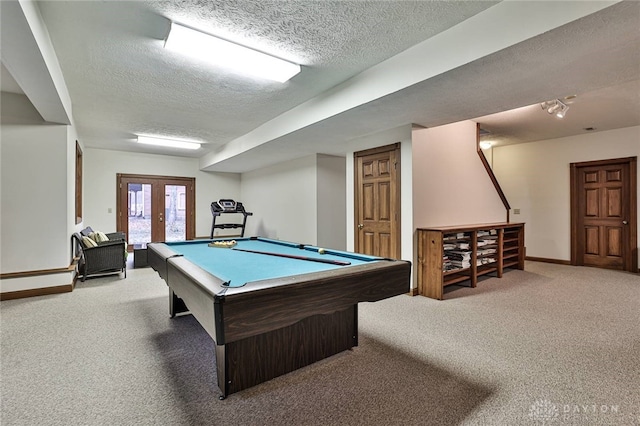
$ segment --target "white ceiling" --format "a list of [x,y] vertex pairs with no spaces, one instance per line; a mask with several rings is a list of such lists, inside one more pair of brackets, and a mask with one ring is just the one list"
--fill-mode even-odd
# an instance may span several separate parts
[[[38,2],[71,97],[74,120],[79,136],[87,147],[201,157],[203,169],[240,172],[316,152],[341,156],[350,150],[349,141],[361,136],[412,123],[428,127],[474,118],[501,143],[533,141],[581,133],[586,126],[601,130],[640,125],[640,1],[623,1],[584,17],[495,50],[476,54],[468,62],[450,67],[392,91],[367,98],[339,112],[321,110],[331,97],[370,77],[364,71],[401,63],[393,60],[420,50],[407,50],[427,40],[439,54],[431,62],[443,63],[465,54],[476,37],[471,33],[458,39],[458,43],[437,49],[446,30],[469,27],[497,9],[498,2],[466,1],[284,1],[241,0],[213,1],[186,0],[178,1],[48,1]],[[237,41],[304,65],[301,73],[283,85],[235,75],[162,49],[171,20]],[[197,140],[205,143],[204,148],[190,152],[141,146],[133,142],[137,133]],[[542,111],[538,104],[543,100],[577,94],[565,120],[558,120]],[[302,108],[317,117],[286,131],[272,131],[284,118],[298,113]],[[503,39],[518,31],[503,21],[483,27],[481,37]],[[414,68],[397,66],[391,71],[399,76],[428,67],[430,59],[416,55]],[[499,7],[520,7],[527,2],[510,2]],[[581,6],[589,2],[554,2]],[[375,91],[377,80],[373,78],[370,93]],[[259,139],[259,145],[247,143]]]
[[0,77],[1,91],[4,92],[11,93],[20,94],[24,95],[24,93],[18,84],[4,65],[5,64],[0,64]]
[[571,100],[559,99],[570,107],[564,119],[559,119],[543,110],[538,103],[511,110],[476,118],[477,122],[481,123],[481,129],[489,133],[481,135],[481,140],[492,141],[495,146],[560,138],[584,133],[611,130],[625,127],[638,126],[640,122],[640,80],[634,80],[620,84],[606,87],[583,93]]

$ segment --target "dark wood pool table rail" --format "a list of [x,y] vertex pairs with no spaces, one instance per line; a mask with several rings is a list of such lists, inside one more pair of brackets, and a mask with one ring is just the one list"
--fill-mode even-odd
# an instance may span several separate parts
[[410,263],[403,261],[384,261],[369,265],[352,266],[347,270],[340,269],[253,282],[241,287],[226,287],[221,280],[193,264],[182,256],[166,258],[166,273],[169,279],[168,284],[173,292],[184,301],[189,310],[217,343],[221,345],[290,325],[312,315],[329,314],[361,302],[373,302],[408,292],[408,277],[410,273]]
[[[408,292],[408,277],[410,273],[410,263],[401,261],[382,261],[375,264],[354,266],[349,268],[301,275],[279,279],[255,282],[245,288],[230,288],[220,298],[219,303],[225,318],[223,339],[227,342],[241,339],[294,324],[304,318],[314,315],[327,315],[347,308],[360,302],[373,302]],[[246,297],[249,292],[251,297]]]

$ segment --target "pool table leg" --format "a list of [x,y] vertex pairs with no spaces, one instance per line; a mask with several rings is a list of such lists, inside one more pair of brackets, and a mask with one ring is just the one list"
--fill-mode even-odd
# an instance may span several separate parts
[[216,344],[215,348],[216,360],[217,374],[218,386],[222,393],[219,397],[220,400],[224,400],[227,396],[229,392],[229,387],[227,381],[226,375],[227,371],[226,364],[226,350],[225,345],[218,345]]
[[174,318],[176,314],[182,313],[184,312],[188,312],[188,309],[186,305],[183,300],[176,295],[173,290],[169,287],[170,296],[169,298],[169,302],[170,318]]
[[353,305],[353,346],[349,349],[353,349],[353,347],[357,347],[358,345],[358,305],[357,303]]
[[359,307],[355,304],[345,309],[326,314],[317,314],[303,319],[293,324],[221,345],[216,344],[216,362],[218,385],[222,393],[221,399],[225,399],[228,395],[248,388],[312,364],[358,345],[357,314]]

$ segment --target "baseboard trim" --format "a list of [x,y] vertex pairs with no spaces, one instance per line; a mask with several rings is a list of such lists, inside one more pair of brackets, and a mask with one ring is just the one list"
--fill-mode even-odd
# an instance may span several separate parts
[[29,277],[45,275],[57,274],[62,273],[68,273],[74,270],[76,266],[77,261],[75,258],[68,267],[42,270],[26,271],[0,274],[0,280],[5,279],[9,279]]
[[[4,292],[0,292],[0,301],[39,296],[72,292],[75,287],[78,275],[74,274],[71,284],[66,284],[54,286]],[[25,278],[48,275],[59,274],[68,274],[74,272],[80,258],[73,258],[69,267],[42,270],[26,271],[0,274],[0,280]]]
[[73,284],[66,285],[52,287],[48,287],[32,289],[16,291],[0,293],[0,301],[10,300],[31,297],[47,295],[65,293],[73,291]]
[[[553,259],[549,258],[531,257],[527,256],[526,255],[525,260],[541,262],[548,263],[558,264],[572,266],[571,261],[567,260]],[[636,273],[640,274],[640,269],[639,267]],[[629,272],[633,273],[635,272],[631,271]]]
[[571,262],[568,260],[564,260],[548,258],[534,257],[527,256],[526,255],[525,260],[541,262],[565,265],[571,265]]

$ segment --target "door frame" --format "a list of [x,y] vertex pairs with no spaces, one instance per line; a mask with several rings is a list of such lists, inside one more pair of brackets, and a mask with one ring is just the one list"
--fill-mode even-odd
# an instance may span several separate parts
[[628,221],[629,233],[628,245],[625,249],[624,262],[624,270],[629,272],[638,273],[637,222],[637,157],[627,157],[622,158],[573,163],[570,164],[570,198],[571,220],[571,265],[578,266],[584,265],[580,260],[578,241],[579,206],[578,181],[580,175],[579,168],[598,166],[604,166],[616,164],[628,164],[629,168],[629,217]]
[[[185,203],[185,226],[186,240],[195,239],[195,178],[191,177],[164,176],[158,175],[128,174],[116,173],[116,227],[118,232],[125,232],[128,228],[128,216],[123,210],[128,204],[126,195],[127,191],[122,192],[122,180],[136,180],[145,181],[144,183],[152,182],[159,183],[167,183],[177,185],[185,185],[187,189]],[[133,247],[129,245],[127,250],[132,251]]]
[[401,142],[356,152],[353,153],[354,169],[354,215],[353,219],[354,241],[354,251],[359,252],[360,248],[360,244],[358,224],[360,215],[359,208],[359,188],[361,184],[360,177],[358,171],[358,158],[386,152],[395,151],[395,162],[393,172],[395,179],[391,192],[394,196],[397,209],[397,218],[391,222],[391,232],[395,240],[396,254],[391,257],[400,259],[402,250],[401,239],[401,157]]

